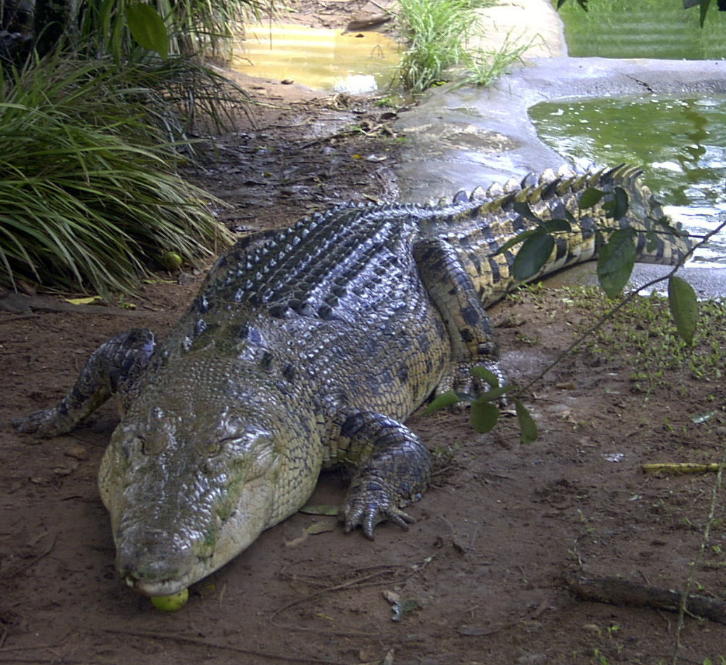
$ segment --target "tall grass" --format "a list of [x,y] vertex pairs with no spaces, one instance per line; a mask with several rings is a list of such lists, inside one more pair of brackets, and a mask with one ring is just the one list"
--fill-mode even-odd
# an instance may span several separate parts
[[461,63],[466,57],[466,43],[472,33],[473,19],[473,6],[471,0],[400,0],[400,5],[398,18],[402,33],[408,43],[408,47],[401,60],[399,67],[399,77],[404,87],[417,93],[442,80],[446,70]]
[[472,48],[467,45],[474,36],[478,36],[476,9],[495,5],[494,0],[399,0],[399,13],[398,18],[401,31],[409,44],[401,60],[398,71],[398,79],[405,88],[419,94],[433,85],[447,80],[454,67],[464,76],[460,84],[488,85],[519,60],[528,46],[519,46],[507,40],[501,50],[493,51]]
[[122,71],[110,60],[85,60],[57,55],[32,62],[21,70],[0,72],[0,282],[12,286],[17,277],[64,288],[92,288],[99,292],[130,289],[161,252],[173,250],[192,263],[211,253],[209,247],[229,241],[228,234],[207,210],[205,193],[183,181],[174,171],[179,159],[163,110],[157,114],[161,122],[150,121],[150,109],[164,107],[153,104],[159,93],[142,86],[129,86],[128,70]]

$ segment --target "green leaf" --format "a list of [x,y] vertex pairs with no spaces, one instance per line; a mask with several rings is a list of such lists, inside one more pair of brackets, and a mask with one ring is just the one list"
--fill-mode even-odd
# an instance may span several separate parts
[[162,58],[167,59],[169,48],[169,37],[163,20],[155,8],[150,5],[142,3],[132,3],[127,6],[127,20],[129,29],[134,40],[142,47],[157,52]]
[[512,247],[524,241],[528,238],[534,235],[542,233],[542,229],[538,228],[525,231],[512,238],[499,248],[493,255],[494,256],[502,254],[508,250]]
[[499,377],[494,373],[483,366],[473,366],[470,371],[473,376],[480,378],[484,380],[493,388],[499,387]]
[[499,416],[499,409],[495,406],[486,401],[476,400],[471,404],[470,419],[471,426],[479,433],[485,433],[491,431],[497,423]]
[[530,206],[526,202],[516,201],[512,205],[513,210],[521,216],[531,221],[539,221],[539,219],[531,210]]
[[604,195],[604,192],[595,188],[587,188],[581,196],[579,200],[579,205],[580,209],[585,209],[593,207],[601,200]]
[[545,231],[549,233],[560,232],[572,232],[571,223],[564,219],[553,219],[543,223],[542,227]]
[[617,220],[623,218],[626,214],[629,206],[628,195],[622,187],[616,187],[612,190],[613,198],[602,206],[606,211],[606,216]]
[[526,444],[534,442],[538,437],[538,430],[535,422],[529,412],[521,401],[515,398],[515,409],[520,427],[520,435],[522,443]]
[[683,0],[683,5],[684,9],[687,9],[696,6],[701,5],[701,4],[703,0]]
[[477,400],[481,400],[486,402],[490,402],[500,398],[509,391],[509,387],[505,386],[493,388],[480,395],[478,395]]
[[613,231],[607,244],[600,248],[597,267],[598,278],[603,289],[609,297],[613,298],[620,294],[631,275],[636,255],[636,250],[634,239],[636,232],[632,227]]
[[698,315],[698,304],[696,294],[694,290],[688,282],[676,276],[671,276],[669,280],[668,294],[669,296],[669,306],[678,332],[680,336],[688,345],[692,345],[693,337],[696,327]]
[[514,276],[518,281],[523,282],[535,276],[547,262],[552,252],[555,243],[553,237],[542,230],[538,228],[538,232],[534,234],[525,241],[516,256],[513,263],[512,272]]
[[428,406],[424,410],[424,416],[448,407],[453,405],[461,401],[460,397],[454,391],[449,390],[434,398]]
[[313,505],[307,504],[298,510],[300,512],[306,514],[319,515],[336,516],[339,511],[339,505]]

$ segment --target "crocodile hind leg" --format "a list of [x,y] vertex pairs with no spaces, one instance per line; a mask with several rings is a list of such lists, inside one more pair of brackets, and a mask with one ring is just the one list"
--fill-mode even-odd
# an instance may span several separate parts
[[457,392],[478,394],[485,389],[484,382],[470,374],[471,367],[477,365],[485,367],[498,377],[501,386],[505,383],[504,375],[498,365],[499,353],[494,334],[489,318],[478,296],[475,286],[454,248],[443,239],[422,239],[414,245],[413,254],[422,281],[426,290],[443,319],[451,341],[451,370],[444,377],[437,388],[437,394],[452,389]]
[[146,367],[155,347],[155,337],[149,329],[131,329],[113,337],[98,347],[90,357],[82,371],[75,385],[56,407],[50,409],[35,411],[26,417],[13,419],[12,423],[21,433],[36,433],[45,437],[57,436],[69,432],[102,404],[113,394],[127,395],[135,381]]
[[361,525],[367,538],[373,538],[374,527],[381,521],[390,520],[405,529],[415,520],[400,508],[419,499],[430,483],[431,459],[428,450],[414,433],[398,421],[378,413],[367,411],[356,411],[351,408],[339,413],[339,435],[331,442],[331,456],[334,460],[356,469],[345,500],[339,513],[347,532]]

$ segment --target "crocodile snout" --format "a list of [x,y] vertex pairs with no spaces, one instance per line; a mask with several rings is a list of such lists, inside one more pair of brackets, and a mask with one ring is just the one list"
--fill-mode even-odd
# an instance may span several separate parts
[[167,595],[179,592],[188,586],[188,580],[198,558],[193,549],[192,545],[164,531],[153,529],[130,531],[123,535],[117,544],[116,568],[128,585],[140,593],[148,596]]

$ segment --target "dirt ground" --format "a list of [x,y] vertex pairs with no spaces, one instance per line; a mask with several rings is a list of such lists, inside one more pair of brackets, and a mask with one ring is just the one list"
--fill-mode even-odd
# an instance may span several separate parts
[[[334,518],[300,513],[271,529],[236,560],[192,588],[189,604],[176,614],[163,614],[126,588],[115,575],[113,542],[96,483],[100,457],[118,418],[109,404],[73,434],[42,442],[15,433],[8,420],[55,403],[71,385],[91,350],[110,336],[129,327],[149,327],[161,334],[173,325],[198,287],[203,275],[191,273],[142,285],[131,309],[65,306],[58,298],[4,301],[11,311],[0,311],[0,371],[4,377],[0,415],[0,663],[132,664],[241,663],[419,664],[671,663],[678,615],[669,611],[580,601],[565,587],[565,573],[614,577],[667,589],[683,589],[693,569],[693,591],[713,599],[724,598],[726,557],[723,494],[717,501],[708,543],[694,570],[711,505],[715,474],[668,476],[644,474],[643,462],[721,462],[726,438],[722,364],[697,381],[687,367],[667,371],[650,391],[634,384],[627,350],[602,343],[570,356],[525,395],[541,431],[536,443],[521,445],[515,419],[506,417],[492,434],[475,434],[463,413],[416,416],[409,422],[435,454],[435,485],[410,511],[417,519],[407,533],[392,525],[379,525],[374,542],[357,533],[344,534]],[[279,82],[245,82],[263,106],[254,108],[255,123],[241,120],[236,132],[223,138],[216,160],[192,175],[232,206],[221,215],[236,231],[283,226],[312,211],[346,200],[391,200],[396,194],[390,168],[397,158],[399,143],[389,130],[393,112],[366,99],[321,97]],[[517,295],[493,309],[507,375],[521,386],[548,364],[599,311],[564,291],[547,289]],[[725,662],[726,625],[686,616],[678,663]],[[340,504],[346,488],[338,474],[323,476],[310,504]],[[700,424],[691,418],[701,413],[712,416]]]

